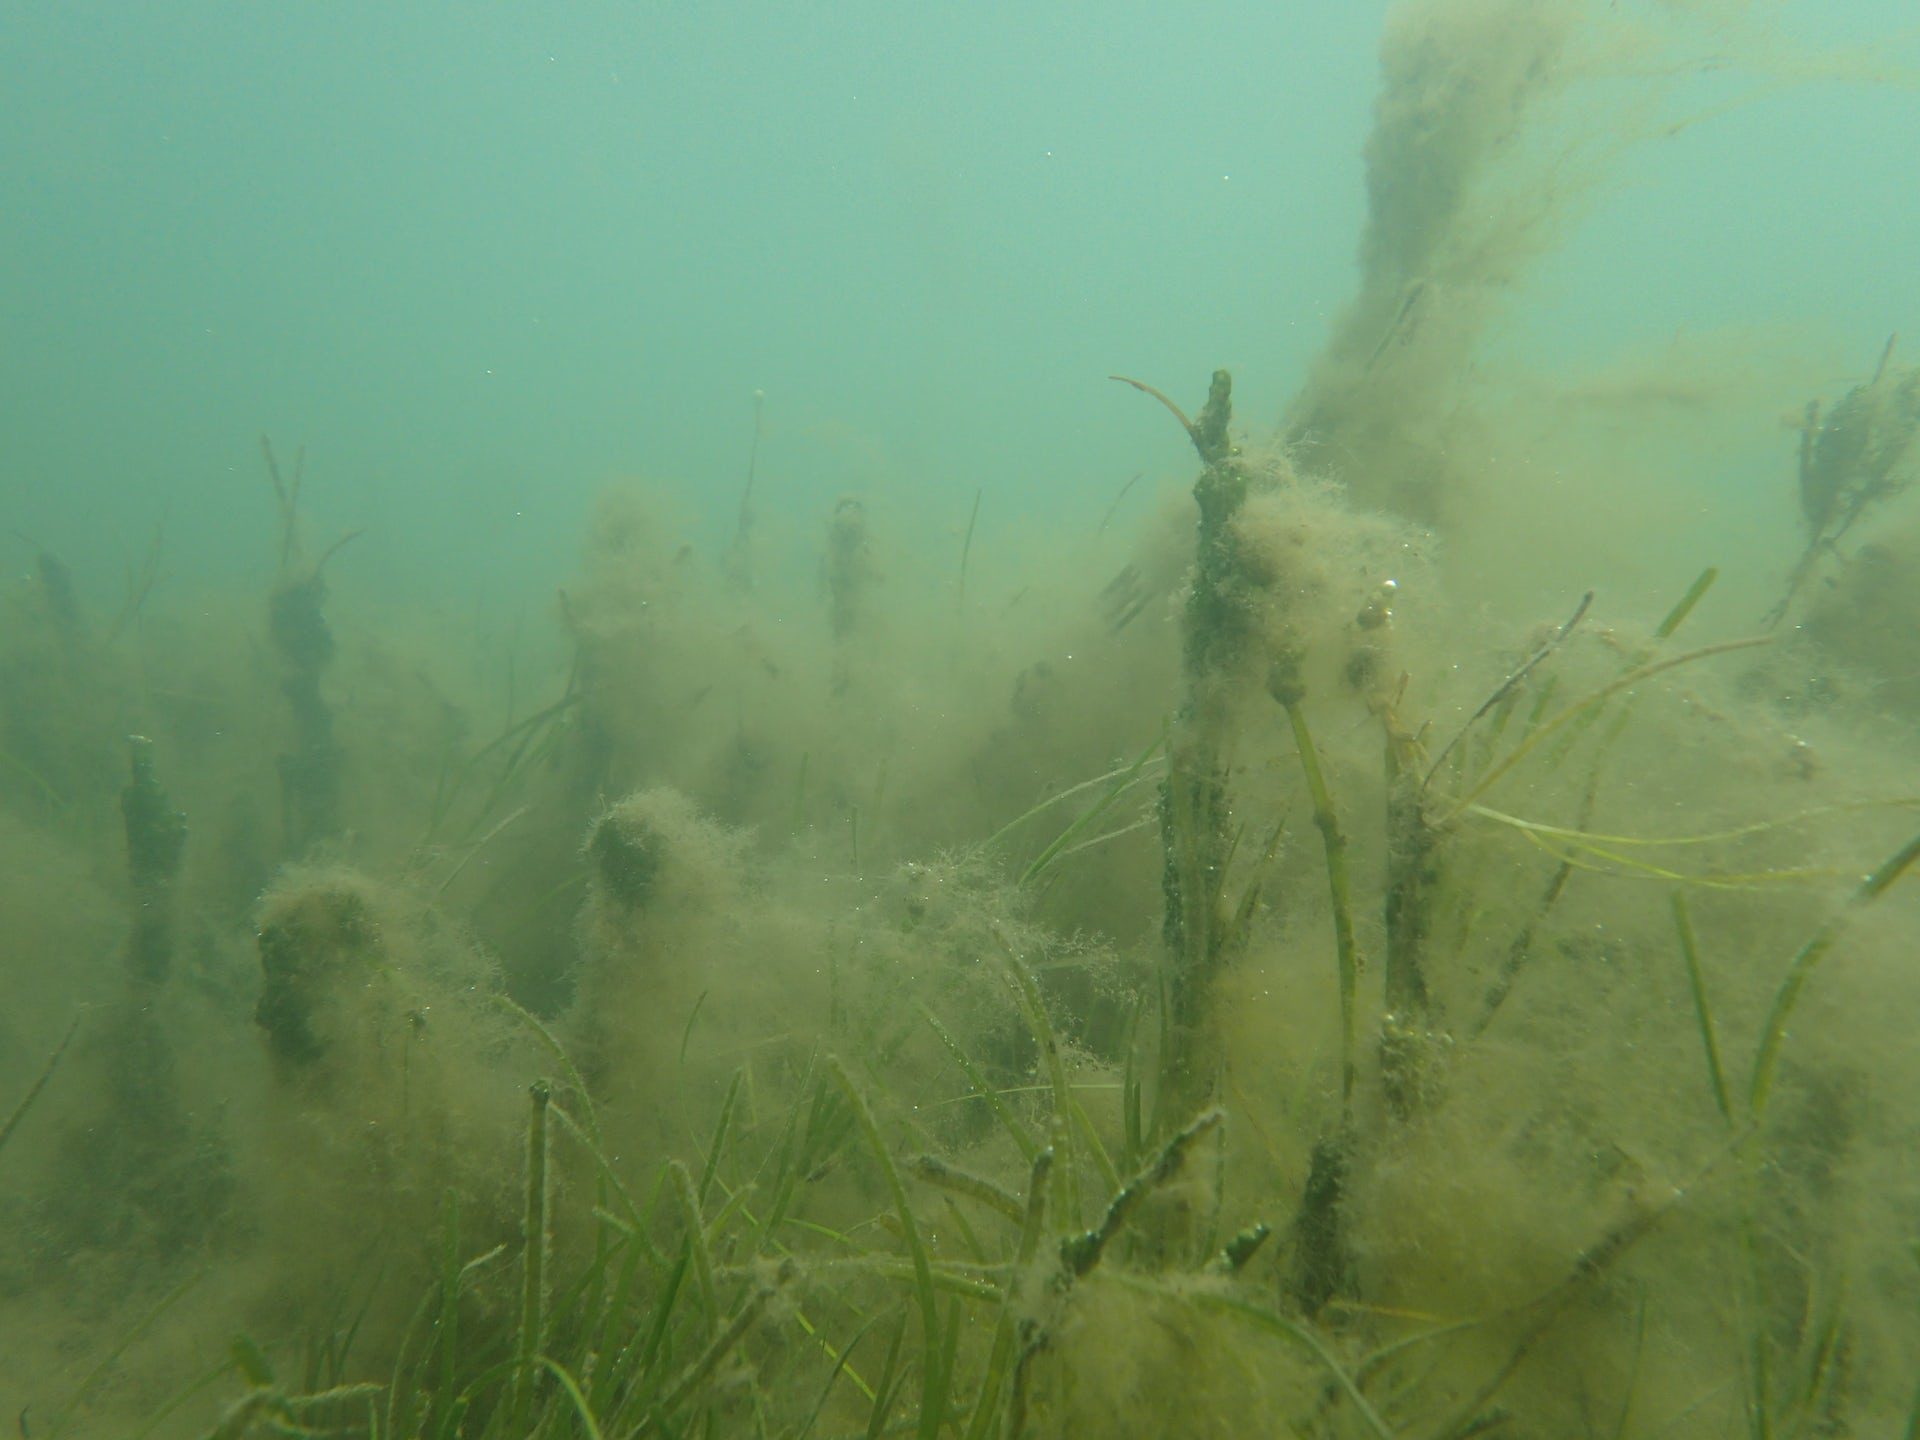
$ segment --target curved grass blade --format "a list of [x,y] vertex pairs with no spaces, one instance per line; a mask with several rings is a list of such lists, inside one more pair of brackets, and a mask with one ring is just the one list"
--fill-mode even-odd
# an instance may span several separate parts
[[[943,1333],[928,1254],[915,1221],[900,1173],[880,1133],[870,1107],[837,1057],[828,1057],[826,1068],[853,1108],[856,1120],[879,1164],[898,1217],[914,1269],[914,1288],[920,1314],[923,1341],[930,1355],[936,1353]],[[946,1376],[937,1366],[929,1368],[923,1382],[918,1433],[920,1440],[936,1440],[946,1411]]]

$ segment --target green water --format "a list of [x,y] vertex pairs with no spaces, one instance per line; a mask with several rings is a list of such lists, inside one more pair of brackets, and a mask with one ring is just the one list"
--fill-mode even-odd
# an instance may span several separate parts
[[246,7],[15,7],[0,26],[0,481],[10,545],[0,629],[0,1405],[22,1436],[813,1436],[1816,1437],[1920,1434],[1920,1077],[1914,1051],[1920,605],[1919,247],[1920,31],[1905,7],[1432,0],[1297,12],[1259,7]]

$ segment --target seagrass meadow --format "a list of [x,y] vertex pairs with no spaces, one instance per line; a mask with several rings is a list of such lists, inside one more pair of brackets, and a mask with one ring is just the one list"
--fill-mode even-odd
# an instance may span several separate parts
[[[1107,359],[1078,334],[1028,402],[953,399],[977,380],[919,355],[832,424],[782,424],[783,390],[731,376],[732,423],[654,456],[644,430],[526,497],[568,542],[550,564],[486,540],[464,501],[395,474],[355,489],[328,453],[218,404],[184,434],[218,449],[222,527],[182,523],[132,479],[61,520],[38,411],[10,402],[0,498],[14,515],[0,620],[0,1420],[27,1440],[455,1440],[1244,1437],[1380,1440],[1920,1437],[1920,509],[1920,351],[1894,334],[1920,293],[1876,293],[1865,346],[1754,290],[1641,346],[1582,342],[1567,315],[1661,306],[1658,246],[1687,247],[1678,227],[1627,243],[1579,304],[1553,288],[1584,232],[1692,138],[1804,95],[1868,107],[1887,142],[1912,148],[1911,30],[1793,40],[1793,7],[1408,0],[1368,14],[1339,291],[1273,352],[1209,336],[1207,217],[1155,275],[1174,319]],[[920,384],[1019,459],[1017,490],[953,476],[901,391]],[[1874,192],[1845,235],[1899,253],[1920,201]],[[447,260],[481,311],[508,288],[473,236]],[[598,415],[600,358],[538,403]],[[323,344],[331,301],[288,311],[286,344]],[[999,282],[1009,348],[1049,323]],[[1297,178],[1279,227],[1332,224]],[[883,205],[833,241],[885,247]],[[405,389],[398,425],[458,424]],[[629,282],[668,293],[695,273],[653,269]],[[48,124],[45,154],[95,142]]]

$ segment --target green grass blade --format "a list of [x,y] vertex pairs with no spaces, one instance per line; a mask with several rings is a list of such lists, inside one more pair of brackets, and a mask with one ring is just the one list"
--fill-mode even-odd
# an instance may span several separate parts
[[60,1041],[44,1063],[35,1080],[4,1122],[0,1124],[0,1148],[3,1148],[48,1084],[69,1046],[79,1026],[81,1017],[76,1015]]
[[595,1418],[593,1411],[574,1376],[564,1367],[549,1357],[543,1355],[536,1357],[536,1362],[554,1376],[567,1396],[589,1440],[603,1440],[603,1433]]
[[1878,899],[1920,858],[1920,835],[1914,837],[1863,881],[1841,913],[1830,919],[1794,956],[1778,990],[1763,1029],[1755,1059],[1749,1091],[1750,1113],[1757,1119],[1763,1112],[1771,1091],[1787,1026],[1805,985],[1855,914]]
[[1704,569],[1656,628],[1655,639],[1664,640],[1670,637],[1688,617],[1719,577],[1718,568],[1710,566]]
[[901,1377],[899,1363],[908,1322],[904,1314],[892,1337],[874,1393],[866,1433],[866,1440],[878,1440],[885,1433]]
[[1358,953],[1355,938],[1346,842],[1301,704],[1284,705],[1312,800],[1314,824],[1322,836],[1334,928],[1341,1022],[1342,1092],[1343,1107],[1351,1102],[1356,1073]]
[[1722,1064],[1715,1025],[1711,1011],[1698,953],[1697,940],[1684,891],[1676,890],[1671,896],[1671,906],[1680,947],[1684,960],[1716,1105],[1728,1125],[1734,1124],[1733,1106]]
[[596,1146],[601,1143],[597,1119],[588,1087],[564,1047],[541,1020],[509,997],[504,995],[495,995],[492,1002],[529,1029],[542,1045],[554,1058],[572,1094],[578,1097],[582,1124]]
[[1620,1411],[1613,1432],[1612,1440],[1627,1440],[1633,1415],[1634,1402],[1640,1379],[1647,1335],[1648,1304],[1646,1294],[1642,1290],[1637,1308],[1634,1343],[1629,1366],[1624,1385]]
[[[551,1116],[579,1142],[596,1164],[600,1176],[607,1184],[611,1194],[620,1201],[630,1233],[656,1268],[664,1267],[664,1258],[653,1245],[646,1232],[646,1219],[603,1151],[580,1122],[575,1120],[563,1106],[556,1104],[550,1107]],[[662,1171],[661,1181],[666,1178]]]
[[[902,1178],[868,1104],[837,1057],[829,1057],[826,1068],[852,1105],[858,1124],[879,1165],[895,1207],[914,1269],[914,1289],[921,1320],[923,1341],[930,1355],[939,1346],[942,1331],[929,1257],[915,1221]],[[946,1406],[946,1394],[938,1368],[930,1368],[923,1385],[918,1433],[920,1440],[935,1440],[942,1423]]]
[[977,1095],[986,1102],[997,1120],[1006,1131],[1026,1162],[1030,1164],[1041,1147],[1019,1122],[996,1089],[990,1085],[957,1041],[930,1010],[922,1005],[921,1010],[923,1017],[959,1066]]
[[646,1421],[641,1424],[636,1434],[643,1435],[664,1422],[665,1417],[681,1406],[710,1378],[721,1362],[740,1342],[757,1321],[776,1291],[774,1285],[765,1285],[751,1294],[735,1313],[724,1330],[719,1333],[658,1401]]
[[847,1370],[852,1356],[861,1341],[878,1320],[879,1316],[869,1316],[849,1341],[834,1354],[834,1365],[806,1420],[797,1433],[795,1440],[806,1440],[813,1430],[842,1373]]
[[990,851],[1009,835],[1030,820],[1073,797],[1125,776],[1131,767],[1123,765],[1052,794],[1002,826],[979,845],[978,850]]
[[160,1300],[125,1332],[117,1343],[91,1368],[76,1391],[56,1417],[49,1432],[49,1440],[56,1440],[63,1435],[80,1407],[107,1373],[128,1349],[198,1282],[203,1272],[197,1272],[178,1283],[163,1295]]
[[[438,1387],[430,1414],[433,1422],[429,1432],[437,1437],[445,1434],[450,1409],[455,1399],[457,1368],[459,1356],[459,1304],[461,1281],[459,1202],[457,1191],[449,1187],[443,1197],[443,1233],[441,1253],[440,1310],[436,1332],[438,1355]],[[394,1432],[393,1417],[389,1415],[389,1431]],[[397,1376],[394,1385],[397,1390],[400,1381]]]
[[689,1237],[672,1269],[668,1274],[655,1304],[648,1330],[635,1358],[638,1372],[643,1374],[652,1367],[660,1354],[687,1275],[693,1264],[693,1240]]
[[[1193,1291],[1184,1297],[1189,1303],[1243,1320],[1305,1352],[1324,1370],[1335,1388],[1349,1402],[1375,1440],[1395,1440],[1394,1432],[1362,1393],[1357,1384],[1315,1328],[1221,1292]],[[1130,1285],[1159,1295],[1167,1293],[1151,1282],[1116,1271]]]
[[1007,940],[996,930],[994,934],[1006,959],[1024,1018],[1042,1056],[1052,1093],[1051,1146],[1055,1153],[1052,1205],[1057,1223],[1073,1226],[1080,1222],[1080,1200],[1074,1156],[1072,1115],[1074,1103],[1058,1038],[1031,970]]
[[527,1141],[526,1192],[522,1239],[522,1293],[516,1349],[516,1370],[511,1409],[514,1432],[523,1431],[531,1405],[535,1383],[536,1361],[545,1346],[546,1261],[548,1246],[548,1112],[552,1089],[543,1079],[530,1086],[532,1109]]
[[1135,782],[1143,768],[1164,743],[1164,737],[1156,737],[1124,771],[1119,772],[1099,798],[1085,811],[1067,826],[1024,870],[1017,883],[1022,887],[1032,886],[1069,847],[1101,819]]
[[693,1253],[694,1272],[709,1335],[718,1327],[720,1313],[713,1275],[713,1265],[700,1203],[692,1176],[683,1163],[676,1159],[668,1165],[669,1183],[681,1205]]
[[638,1243],[628,1243],[625,1249],[611,1295],[602,1313],[594,1342],[594,1353],[613,1360],[597,1367],[592,1378],[593,1391],[589,1398],[597,1411],[604,1411],[612,1401],[617,1383],[624,1377],[624,1368],[620,1362],[626,1358],[616,1327],[623,1326],[631,1308],[638,1279],[642,1252]]
[[[178,1389],[151,1414],[144,1425],[131,1436],[129,1440],[145,1440],[170,1416],[200,1393],[232,1370],[233,1362],[229,1359],[224,1359]],[[25,1430],[24,1410],[20,1421],[21,1429]]]
[[811,1088],[812,1073],[810,1064],[808,1073],[802,1076],[796,1091],[797,1098],[788,1108],[778,1141],[765,1164],[770,1162],[774,1171],[767,1191],[772,1197],[760,1228],[756,1247],[764,1251],[777,1243],[777,1232],[798,1185],[797,1150],[801,1109],[806,1104]]
[[1024,1283],[1045,1226],[1046,1199],[1049,1189],[1049,1172],[1053,1158],[1051,1150],[1038,1153],[1031,1166],[1021,1237],[996,1320],[994,1336],[965,1440],[986,1440],[1000,1415],[1000,1398],[1008,1383],[1016,1332],[1016,1308],[1022,1297]]
[[700,1206],[704,1208],[711,1194],[730,1127],[742,1081],[746,1072],[744,1067],[735,1071],[725,1097],[708,1151],[697,1193]]
[[1536,727],[1502,759],[1487,769],[1436,823],[1444,826],[1452,823],[1509,772],[1561,728],[1609,700],[1612,696],[1665,672],[1714,657],[1771,643],[1766,636],[1717,643],[1631,669],[1576,701]]
[[1108,1195],[1116,1193],[1123,1183],[1118,1169],[1101,1140],[1085,1108],[1078,1100],[1074,1099],[1071,1104],[1072,1119],[1085,1145],[1087,1151],[1106,1186]]

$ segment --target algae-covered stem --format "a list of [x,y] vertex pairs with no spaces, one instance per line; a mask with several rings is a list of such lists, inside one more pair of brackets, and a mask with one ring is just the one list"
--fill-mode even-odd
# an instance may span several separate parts
[[187,833],[186,821],[159,784],[153,762],[153,742],[142,735],[129,736],[131,778],[121,797],[132,897],[132,926],[126,954],[128,973],[139,984],[154,985],[164,981],[170,969],[173,940],[173,888],[182,861]]
[[735,532],[726,557],[727,577],[737,590],[744,593],[753,589],[751,542],[755,519],[752,501],[757,475],[757,458],[763,432],[765,391],[757,388],[753,393],[754,418],[745,481],[739,504]]
[[160,782],[152,740],[130,736],[129,780],[121,792],[128,883],[126,940],[122,951],[123,990],[94,1033],[92,1055],[100,1066],[105,1103],[97,1120],[63,1138],[55,1171],[61,1191],[77,1197],[53,1223],[77,1244],[94,1243],[101,1234],[146,1235],[156,1256],[202,1243],[222,1214],[231,1180],[220,1141],[182,1101],[166,990],[176,946],[177,887],[186,848],[187,824]]
[[[1163,1084],[1156,1125],[1164,1131],[1204,1103],[1214,1083],[1216,1043],[1207,1017],[1209,994],[1234,930],[1223,909],[1225,870],[1234,844],[1228,770],[1235,737],[1234,700],[1253,656],[1250,617],[1243,597],[1248,585],[1232,527],[1248,495],[1250,477],[1227,433],[1231,414],[1231,375],[1215,371],[1206,406],[1194,421],[1150,385],[1116,376],[1158,399],[1180,420],[1204,463],[1193,492],[1199,509],[1195,559],[1182,625],[1185,694],[1170,736],[1168,773],[1162,794],[1164,936],[1168,951]],[[1295,1225],[1296,1245],[1287,1287],[1294,1304],[1309,1316],[1318,1312],[1341,1284],[1350,1266],[1341,1218],[1352,1139],[1358,961],[1344,836],[1304,713],[1300,654],[1284,648],[1271,657],[1266,688],[1288,715],[1325,850],[1338,965],[1341,1021],[1341,1101],[1338,1119],[1315,1146]]]
[[[1213,376],[1207,405],[1192,422],[1165,395],[1137,381],[1125,381],[1159,399],[1181,421],[1205,464],[1193,491],[1199,508],[1195,564],[1183,621],[1183,666],[1187,690],[1170,736],[1168,773],[1162,796],[1167,977],[1163,1093],[1156,1124],[1163,1131],[1203,1104],[1214,1082],[1215,1047],[1207,1016],[1208,994],[1235,929],[1223,911],[1224,871],[1233,846],[1228,770],[1235,734],[1233,695],[1250,657],[1250,619],[1238,594],[1246,585],[1231,528],[1249,493],[1249,476],[1228,436],[1231,407],[1231,376],[1222,369]],[[1315,1315],[1341,1284],[1350,1266],[1341,1217],[1350,1154],[1358,961],[1346,864],[1346,844],[1305,718],[1298,654],[1276,655],[1267,678],[1269,691],[1288,713],[1326,852],[1338,962],[1341,1020],[1341,1108],[1333,1128],[1315,1145],[1294,1228],[1297,1243],[1286,1287],[1295,1306]]]
[[110,1025],[110,1081],[119,1123],[126,1124],[137,1148],[154,1144],[178,1124],[169,1040],[156,1015],[155,1002],[169,976],[175,941],[175,890],[187,840],[187,823],[157,779],[151,739],[130,735],[130,779],[121,796],[130,887],[128,936],[124,953],[127,988],[126,1004]]
[[1346,839],[1304,712],[1305,693],[1298,652],[1288,651],[1274,657],[1267,679],[1268,691],[1287,715],[1312,803],[1314,823],[1322,838],[1334,934],[1339,989],[1341,1104],[1335,1121],[1314,1145],[1294,1227],[1295,1246],[1285,1285],[1292,1303],[1305,1315],[1316,1316],[1342,1285],[1351,1267],[1341,1216],[1354,1140],[1353,1115],[1359,959],[1355,938]]
[[1168,770],[1160,802],[1163,847],[1164,935],[1169,957],[1166,987],[1167,1050],[1163,1055],[1162,1125],[1171,1124],[1200,1106],[1213,1083],[1210,1039],[1207,1034],[1206,995],[1219,963],[1226,927],[1221,907],[1221,881],[1232,839],[1227,774],[1234,727],[1228,679],[1245,649],[1247,623],[1231,594],[1236,565],[1229,530],[1247,495],[1248,477],[1228,434],[1231,411],[1231,376],[1217,369],[1202,413],[1194,420],[1155,387],[1123,376],[1112,377],[1156,398],[1179,419],[1204,464],[1193,491],[1199,509],[1195,563],[1182,626],[1184,693],[1169,739]]
[[[1392,1116],[1410,1119],[1430,1097],[1434,1041],[1432,1004],[1425,974],[1426,949],[1441,860],[1441,831],[1433,816],[1434,781],[1478,723],[1516,695],[1525,681],[1570,638],[1591,609],[1596,594],[1587,590],[1568,619],[1503,679],[1421,772],[1422,758],[1417,738],[1404,732],[1390,710],[1383,715],[1386,728],[1386,847],[1384,1001],[1379,1050],[1382,1088]],[[1572,870],[1565,865],[1547,891],[1547,906],[1555,904]],[[1497,1007],[1512,976],[1508,973],[1497,984]],[[1512,969],[1527,947],[1517,943],[1508,964]]]
[[1346,839],[1303,709],[1305,692],[1300,673],[1300,655],[1291,652],[1275,658],[1268,675],[1268,691],[1286,712],[1310,795],[1315,826],[1321,835],[1329,884],[1331,917],[1334,929],[1340,1008],[1341,1098],[1343,1113],[1351,1106],[1355,1080],[1356,995],[1359,964],[1354,929]]
[[333,713],[322,692],[321,680],[334,655],[334,638],[322,611],[325,598],[324,567],[337,552],[361,534],[358,530],[347,532],[310,565],[299,563],[298,506],[304,467],[304,450],[296,460],[291,483],[284,481],[269,441],[263,436],[261,444],[281,516],[280,572],[269,602],[269,634],[279,664],[281,688],[292,716],[291,748],[278,757],[282,795],[284,842],[289,855],[300,856],[337,830],[341,756],[333,732]]
[[537,1361],[544,1348],[548,1225],[548,1113],[551,1100],[551,1084],[542,1078],[530,1086],[531,1114],[527,1137],[526,1194],[522,1238],[522,1288],[512,1396],[513,1430],[524,1434],[537,1376]]
[[1420,777],[1418,743],[1386,715],[1386,865],[1384,902],[1385,958],[1383,965],[1383,1006],[1379,1048],[1382,1088],[1392,1114],[1407,1119],[1419,1108],[1429,1082],[1432,1006],[1425,973],[1425,956],[1439,874],[1439,836],[1428,815],[1426,789]]

